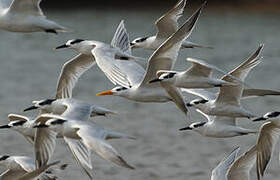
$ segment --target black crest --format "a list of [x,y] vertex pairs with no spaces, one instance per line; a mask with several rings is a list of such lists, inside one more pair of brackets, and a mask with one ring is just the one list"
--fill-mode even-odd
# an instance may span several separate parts
[[51,122],[51,125],[59,125],[64,123],[65,121],[66,123],[66,120],[58,119],[56,120]]
[[204,125],[205,124],[207,123],[205,122],[200,122],[202,123],[194,124],[194,128],[200,127]]
[[85,40],[81,39],[76,39],[72,41],[71,40],[70,44],[74,44],[79,43]]
[[0,157],[0,161],[3,161],[10,157],[9,155],[2,155],[4,156]]
[[12,124],[14,126],[21,126],[27,121],[17,121]]
[[276,117],[280,115],[280,112],[274,111],[276,112],[273,112],[267,115],[268,118]]
[[44,101],[39,103],[39,105],[43,106],[44,105],[49,105],[54,101],[57,99],[47,99],[45,100]]
[[135,41],[136,42],[138,43],[141,42],[145,41],[148,37],[145,37],[141,38]]

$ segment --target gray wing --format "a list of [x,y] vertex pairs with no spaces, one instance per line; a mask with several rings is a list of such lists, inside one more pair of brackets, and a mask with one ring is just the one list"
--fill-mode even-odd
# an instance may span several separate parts
[[31,14],[37,16],[43,16],[44,18],[44,15],[40,7],[41,0],[13,0],[13,1],[9,9],[9,12],[13,12],[17,14]]
[[2,11],[10,7],[11,4],[13,0],[0,0],[0,10]]
[[236,126],[236,118],[232,117],[220,116],[214,116],[214,119],[213,120],[217,123],[225,125]]
[[[175,63],[183,40],[189,36],[194,28],[197,21],[201,12],[201,11],[205,4],[203,4],[183,25],[177,32],[172,35],[153,53],[149,59],[145,75],[142,82],[141,81],[141,86],[147,86],[147,83],[152,79],[158,78],[157,77],[156,73],[160,70],[172,70],[173,67]],[[159,83],[155,83],[148,85],[151,86],[159,86]]]
[[20,177],[26,173],[26,171],[22,170],[9,170],[11,169],[8,170],[4,172],[0,175],[0,180],[15,180]]
[[185,88],[181,88],[182,92],[184,92],[198,96],[204,98],[202,99],[211,100],[217,99],[215,98],[217,97],[215,93],[208,91],[204,89],[193,89]]
[[244,89],[242,94],[242,98],[249,98],[259,96],[277,95],[280,95],[280,91],[276,90],[259,89]]
[[30,118],[26,116],[17,114],[8,114],[9,121],[19,121],[17,120],[24,121],[30,121]]
[[[218,103],[229,103],[238,105],[240,104],[240,100],[242,96],[242,92],[245,86],[239,83],[238,85],[230,86],[226,86],[220,87],[220,88],[216,101]],[[260,45],[258,49],[244,62],[236,68],[230,72],[231,75],[238,78],[242,81],[244,81],[249,72],[257,65],[261,62],[259,56],[264,45]],[[235,83],[237,81],[228,76],[225,76],[221,79],[226,81]]]
[[92,108],[94,108],[89,104],[81,102],[74,102],[70,103],[68,102],[64,102],[64,103],[67,107],[67,108],[63,114],[61,116],[63,117],[58,116],[57,115],[58,119],[64,118],[66,120],[73,120],[84,121],[88,121],[90,118],[92,112]]
[[249,180],[250,178],[250,171],[252,168],[255,162],[256,158],[256,146],[253,146],[251,149],[237,159],[233,164],[229,170],[227,175],[227,179],[230,180]]
[[81,138],[84,144],[97,154],[104,159],[109,161],[117,165],[131,169],[135,169],[130,165],[129,165],[113,147],[102,138],[99,137],[104,135],[104,133],[103,129],[101,134],[97,136],[95,131],[92,131],[91,127],[86,127],[88,128],[79,129],[77,132],[77,133]]
[[158,19],[155,23],[157,30],[156,39],[161,39],[165,40],[178,30],[178,20],[182,15],[186,4],[186,0],[179,0],[175,6],[165,14]]
[[168,83],[161,82],[160,85],[161,83],[161,85],[166,91],[176,105],[186,116],[188,112],[188,110],[186,106],[182,95],[180,91],[181,90],[176,87],[169,85],[168,84]]
[[37,168],[39,168],[47,164],[49,160],[53,154],[56,145],[56,141],[57,133],[47,128],[39,128],[36,130],[34,146],[35,156],[35,163]]
[[227,180],[227,178],[226,178],[228,170],[234,162],[240,149],[240,147],[237,148],[231,152],[231,154],[226,157],[220,162],[216,168],[212,170],[211,180]]
[[138,63],[131,61],[116,60],[115,57],[116,59],[114,52],[112,52],[102,48],[95,48],[91,51],[96,60],[97,64],[111,82],[116,85],[117,84],[127,88],[129,88],[135,84],[139,83],[139,79],[143,77],[143,74],[142,74],[144,70]]
[[[56,162],[45,165],[44,165],[41,167],[37,169],[30,172],[26,173],[22,176],[21,177],[16,179],[17,180],[31,180],[35,178],[40,176],[43,173],[49,168],[52,166],[56,165],[60,162],[58,161],[56,161]],[[46,180],[54,180],[51,178],[45,178],[43,179]],[[41,180],[43,180],[42,178],[38,178]]]
[[89,69],[95,64],[95,60],[93,56],[89,55],[79,54],[72,59],[66,62],[63,66],[60,75],[58,79],[56,94],[56,98],[58,99],[65,98],[71,98],[72,96],[72,91],[81,75]]
[[72,139],[65,137],[64,138],[64,139],[78,164],[82,167],[83,171],[88,175],[90,179],[93,179],[93,176],[91,172],[92,171],[91,154],[90,150],[79,140]]
[[269,162],[276,144],[278,141],[280,133],[280,130],[278,126],[277,126],[272,122],[267,122],[262,125],[259,136],[257,142],[257,158],[256,162],[257,166],[257,173],[258,179],[261,179],[262,175],[263,176],[267,166]]
[[197,75],[206,77],[210,77],[213,70],[224,75],[226,75],[231,78],[239,82],[240,83],[244,83],[238,79],[240,78],[235,77],[223,70],[200,59],[190,58],[185,59],[193,64],[191,68],[186,72],[190,73],[190,71],[193,75]]
[[118,26],[118,27],[111,42],[111,45],[114,47],[119,48],[124,52],[130,54],[131,54],[131,50],[130,45],[129,35],[124,25],[124,20],[122,20]]

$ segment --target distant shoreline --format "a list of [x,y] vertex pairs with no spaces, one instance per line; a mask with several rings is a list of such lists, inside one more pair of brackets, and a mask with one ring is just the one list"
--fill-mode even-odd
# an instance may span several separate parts
[[[63,10],[70,10],[75,8],[92,9],[116,9],[123,10],[127,9],[132,10],[138,10],[143,9],[147,10],[156,8],[160,9],[172,7],[174,5],[174,1],[160,1],[160,7],[158,1],[133,1],[132,5],[132,0],[128,1],[129,0],[111,1],[110,0],[104,1],[70,1],[60,0],[61,3],[58,4],[53,1],[43,1],[42,5],[44,9],[45,8],[50,8],[56,10],[58,9]],[[239,11],[262,12],[267,12],[280,13],[280,0],[278,2],[274,1],[264,2],[266,1],[250,2],[242,2],[238,1],[230,2],[224,2],[212,1],[208,0],[207,9],[214,11],[220,11],[235,10]],[[194,9],[204,1],[199,1],[189,0],[186,5],[193,9]]]

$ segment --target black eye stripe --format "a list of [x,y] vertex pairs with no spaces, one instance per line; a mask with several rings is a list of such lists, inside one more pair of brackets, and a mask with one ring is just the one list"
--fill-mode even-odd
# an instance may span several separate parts
[[76,39],[76,40],[71,41],[70,44],[75,44],[83,41],[85,40],[80,39]]
[[125,87],[120,88],[116,89],[116,91],[126,90],[128,88]]

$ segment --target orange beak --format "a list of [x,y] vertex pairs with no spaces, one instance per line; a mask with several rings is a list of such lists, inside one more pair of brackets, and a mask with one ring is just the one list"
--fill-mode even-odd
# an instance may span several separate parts
[[97,94],[95,95],[98,96],[109,95],[113,95],[114,93],[110,90],[106,91],[104,91]]

